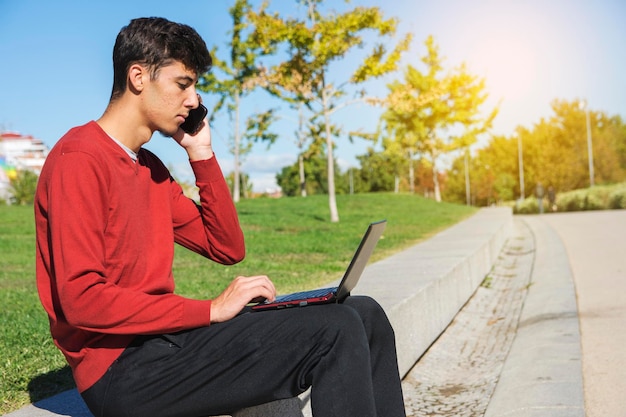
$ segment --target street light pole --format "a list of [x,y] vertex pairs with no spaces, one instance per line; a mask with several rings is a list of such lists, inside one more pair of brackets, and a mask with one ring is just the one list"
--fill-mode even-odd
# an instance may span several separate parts
[[470,187],[469,168],[469,147],[466,147],[465,151],[464,160],[465,177],[466,195],[466,205],[470,206],[471,204],[471,191]]
[[589,173],[590,183],[590,187],[593,187],[595,183],[595,179],[593,157],[593,146],[591,132],[590,118],[588,106],[586,100],[582,100],[580,103],[580,107],[585,109],[586,115],[586,126],[587,136],[588,158]]
[[524,200],[525,198],[524,175],[523,160],[523,156],[522,141],[521,136],[518,131],[518,148],[519,168],[520,190],[520,200]]
[[593,187],[595,182],[593,155],[593,148],[591,132],[590,119],[588,106],[585,106],[586,112],[586,120],[587,134],[588,156],[589,171],[590,179],[590,186]]

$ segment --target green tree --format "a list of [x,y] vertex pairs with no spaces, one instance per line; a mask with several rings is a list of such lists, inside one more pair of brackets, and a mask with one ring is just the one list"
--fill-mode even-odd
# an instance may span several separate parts
[[17,170],[15,176],[10,179],[10,199],[13,204],[24,205],[33,203],[38,180],[38,175],[30,170]]
[[406,167],[407,163],[406,159],[399,157],[397,154],[383,151],[379,153],[370,147],[365,155],[357,156],[361,166],[359,173],[360,182],[362,183],[361,190],[365,192],[390,191],[399,191],[396,186],[398,177]]
[[[317,116],[313,115],[309,120],[304,123],[304,114],[302,111],[302,103],[298,102],[301,111],[299,115],[300,117],[300,122],[298,131],[296,132],[298,140],[297,145],[299,149],[298,158],[298,162],[300,186],[300,193],[304,198],[308,193],[307,188],[307,176],[305,172],[305,162],[310,158],[315,157],[320,155],[324,155],[324,149],[327,144],[323,136],[327,131],[325,124],[317,122]],[[338,137],[342,132],[337,126],[331,126],[329,130],[334,137]],[[323,186],[323,190],[328,190],[327,186]],[[327,174],[323,177],[327,178]]]
[[[266,77],[264,87],[269,93],[288,103],[291,108],[297,110],[297,129],[295,133],[295,142],[298,149],[298,170],[301,196],[306,198],[307,194],[306,178],[304,164],[306,159],[315,154],[319,147],[319,135],[316,135],[314,122],[316,119],[316,115],[308,117],[305,114],[305,108],[311,109],[312,98],[310,88],[305,84],[302,75],[294,71],[286,78],[274,69],[269,73],[265,73]],[[268,14],[264,9],[259,13],[249,13],[249,17],[255,26],[255,36],[258,43],[269,47],[278,40],[283,41],[289,37],[287,26],[280,16],[276,14]],[[289,49],[287,60],[294,59],[295,50]]]
[[[395,70],[401,53],[407,49],[410,41],[410,36],[405,37],[389,53],[385,47],[383,38],[392,36],[396,32],[397,19],[385,19],[379,8],[373,7],[358,7],[341,14],[331,12],[327,15],[322,15],[319,10],[322,0],[301,0],[307,11],[304,21],[293,18],[282,19],[275,15],[260,13],[255,17],[259,44],[271,46],[278,42],[286,42],[289,59],[270,68],[268,78],[275,93],[286,98],[291,102],[303,102],[325,127],[327,172],[330,218],[331,222],[340,221],[336,203],[335,168],[333,152],[332,127],[331,116],[337,111],[357,101],[368,101],[363,89],[354,97],[348,97],[349,87],[356,87],[373,78],[381,76]],[[345,58],[349,52],[357,48],[362,49],[364,45],[363,34],[369,30],[380,38],[380,43],[374,46],[356,69],[344,81],[330,76],[330,65]]]
[[[318,153],[309,156],[304,160],[303,167],[305,178],[306,193],[309,195],[322,194],[327,193],[327,178],[326,159],[323,153]],[[289,196],[296,196],[300,191],[300,171],[298,162],[283,168],[276,176],[277,183],[281,188],[284,195]]]
[[[497,113],[497,108],[491,111],[486,117],[482,117],[481,106],[487,99],[484,80],[469,73],[463,64],[449,72],[444,72],[443,61],[433,37],[429,36],[425,42],[427,53],[421,60],[425,68],[420,70],[410,65],[405,69],[404,82],[395,81],[389,85],[389,93],[386,100],[387,109],[381,117],[382,131],[395,142],[394,150],[410,160],[419,155],[424,155],[431,161],[434,193],[436,201],[441,201],[441,195],[437,162],[441,155],[467,147],[475,141],[477,136],[488,130]],[[386,149],[393,149],[390,144]]]
[[243,157],[251,151],[254,142],[265,141],[271,144],[276,140],[277,135],[268,131],[275,118],[275,110],[271,109],[248,117],[245,121],[245,128],[241,131],[241,100],[265,82],[264,69],[258,62],[259,58],[274,53],[276,49],[274,45],[267,43],[263,45],[257,44],[254,32],[247,17],[251,11],[251,6],[247,0],[236,0],[234,5],[228,10],[233,20],[233,27],[229,44],[229,60],[223,60],[218,57],[215,49],[212,54],[214,70],[202,76],[197,87],[202,91],[216,93],[219,97],[210,116],[212,120],[219,111],[225,107],[233,126],[229,149],[234,157],[233,201],[238,202],[241,194],[240,183],[241,162]]

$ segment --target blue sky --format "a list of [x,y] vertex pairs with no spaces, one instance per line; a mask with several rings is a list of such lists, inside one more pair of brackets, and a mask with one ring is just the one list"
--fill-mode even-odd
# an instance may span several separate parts
[[[518,125],[529,126],[551,115],[550,102],[556,99],[587,99],[591,109],[626,117],[626,24],[626,2],[619,0],[430,0],[353,0],[349,6],[379,6],[387,17],[397,17],[400,21],[398,35],[413,32],[414,42],[402,62],[419,67],[419,58],[424,55],[424,39],[432,34],[446,59],[444,64],[448,69],[465,62],[471,72],[486,78],[490,99],[485,108],[485,112],[500,101],[500,113],[494,125],[493,133],[510,135]],[[100,117],[108,102],[112,78],[111,52],[117,32],[134,17],[161,16],[193,26],[209,45],[224,50],[231,22],[228,12],[232,0],[175,1],[68,1],[0,0],[0,130],[36,136],[51,147],[70,128]],[[250,176],[257,192],[274,187],[274,175],[284,166],[295,162],[294,114],[283,108],[282,119],[275,129],[281,136],[274,146],[257,145],[242,167]],[[359,105],[337,112],[335,122],[343,125],[345,131],[374,129],[380,110]],[[188,172],[185,153],[170,139],[155,135],[148,145],[181,177]],[[227,149],[227,139],[231,128],[225,115],[213,125],[216,153],[225,172],[232,170],[232,158]],[[352,144],[344,137],[338,141],[337,156],[343,168],[357,165],[355,156],[365,153],[367,143],[357,140]],[[249,111],[281,106],[267,95],[257,94],[246,105]],[[399,73],[365,85],[373,93],[385,95],[387,81],[402,78]],[[285,13],[295,13],[295,0],[273,0],[270,8]],[[336,69],[342,72],[356,67],[355,60],[349,55]],[[326,1],[340,9],[345,7],[342,1]],[[214,98],[205,95],[204,100],[210,103]]]

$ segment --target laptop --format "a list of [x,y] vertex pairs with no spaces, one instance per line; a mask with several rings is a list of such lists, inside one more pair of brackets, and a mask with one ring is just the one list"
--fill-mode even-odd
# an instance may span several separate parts
[[257,311],[272,310],[293,307],[301,307],[309,305],[322,304],[341,302],[347,297],[357,284],[374,249],[386,226],[386,220],[382,220],[370,224],[367,229],[344,275],[338,287],[325,288],[305,291],[285,295],[277,296],[275,300],[271,302],[265,302],[257,304],[251,307],[252,311]]

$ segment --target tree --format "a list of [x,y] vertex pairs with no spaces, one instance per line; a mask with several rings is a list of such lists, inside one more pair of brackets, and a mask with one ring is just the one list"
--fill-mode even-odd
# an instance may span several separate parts
[[[586,115],[578,100],[569,101],[555,100],[550,104],[554,113],[550,118],[542,119],[531,129],[520,130],[524,144],[524,167],[528,172],[527,176],[530,184],[541,182],[544,186],[551,185],[561,191],[572,190],[589,186]],[[623,181],[626,174],[626,167],[623,163],[624,153],[620,150],[626,138],[623,133],[624,126],[618,117],[610,117],[602,112],[589,110],[596,182],[599,184]]]
[[258,58],[275,52],[275,46],[270,43],[259,45],[254,36],[247,17],[251,10],[251,6],[247,0],[236,0],[234,5],[228,10],[234,22],[229,45],[230,49],[230,58],[228,62],[218,58],[215,49],[212,54],[214,67],[225,77],[220,79],[214,70],[200,77],[198,88],[202,91],[216,93],[220,98],[214,107],[210,121],[225,105],[233,126],[233,131],[230,149],[234,157],[233,201],[238,202],[240,198],[241,188],[240,174],[242,157],[251,151],[253,142],[262,141],[273,143],[278,135],[269,132],[269,128],[275,117],[274,108],[251,116],[245,122],[246,127],[242,135],[240,124],[241,100],[264,82],[264,69],[258,62]]
[[38,179],[38,175],[32,171],[28,170],[17,170],[15,176],[10,177],[10,186],[11,202],[14,204],[24,205],[33,203]]
[[308,138],[305,133],[304,128],[304,119],[305,119],[302,102],[297,104],[298,110],[298,130],[296,131],[297,145],[299,150],[298,155],[298,169],[300,189],[300,194],[303,198],[307,196],[306,183],[306,177],[304,167],[305,154]]
[[[556,100],[552,102],[553,115],[541,119],[530,128],[519,126],[511,137],[494,136],[484,148],[478,150],[471,160],[472,187],[475,191],[475,203],[481,205],[500,200],[510,200],[520,193],[518,155],[518,142],[523,142],[523,156],[524,182],[529,185],[525,189],[533,190],[537,183],[541,183],[546,189],[551,186],[560,192],[589,187],[589,180],[586,124],[586,115],[577,100],[570,101]],[[596,179],[598,183],[612,183],[624,181],[626,176],[626,127],[619,116],[610,116],[602,112],[590,110],[590,125],[593,142]],[[446,198],[452,201],[460,201],[461,193],[459,167],[461,163],[460,158],[453,163],[450,173],[449,187]],[[488,176],[487,166],[493,177]]]
[[437,163],[441,155],[468,147],[475,141],[477,136],[488,130],[497,113],[497,108],[491,111],[486,117],[482,117],[480,107],[487,99],[484,80],[468,73],[464,64],[445,74],[439,51],[433,37],[429,36],[425,42],[427,53],[421,60],[426,68],[422,71],[410,65],[406,67],[404,82],[395,81],[388,86],[390,91],[386,100],[387,109],[381,118],[383,131],[394,140],[396,151],[411,159],[420,154],[427,156],[431,160],[434,192],[436,201],[441,201],[441,196]]
[[[382,39],[395,34],[397,19],[384,19],[379,7],[359,7],[341,14],[333,13],[323,16],[319,11],[322,0],[300,0],[308,8],[305,20],[285,19],[262,12],[254,17],[258,37],[257,42],[262,45],[273,45],[277,42],[286,42],[289,59],[274,66],[268,72],[268,80],[273,92],[291,102],[301,102],[316,116],[320,116],[320,122],[325,128],[326,153],[330,218],[331,222],[339,221],[335,195],[336,195],[331,117],[335,112],[357,101],[367,101],[365,92],[360,90],[355,97],[348,98],[348,88],[358,86],[370,79],[381,76],[395,70],[401,53],[407,49],[410,41],[410,35],[404,38],[388,54]],[[374,46],[367,57],[343,82],[337,83],[329,76],[331,64],[344,58],[352,49],[364,47],[363,33],[370,30],[381,39],[380,44]]]
[[[327,192],[327,175],[325,154],[321,153],[317,153],[307,157],[303,164],[303,168],[305,177],[306,191],[308,195],[322,194]],[[276,176],[277,183],[281,188],[284,195],[289,196],[296,196],[300,190],[299,163],[297,162],[289,166],[283,168]]]
[[[315,116],[307,121],[304,111],[305,106],[310,108],[310,95],[299,94],[300,89],[306,86],[302,83],[302,78],[295,74],[291,74],[297,82],[290,81],[288,85],[277,82],[278,76],[274,70],[270,74],[264,73],[266,77],[264,84],[265,89],[271,94],[278,97],[286,102],[293,108],[297,109],[298,115],[297,121],[298,127],[295,132],[296,142],[298,149],[298,169],[300,184],[300,195],[306,198],[307,192],[304,163],[307,157],[314,154],[316,150],[308,150],[309,146],[313,145],[316,138],[306,133],[311,129],[311,123]],[[264,7],[260,13],[249,12],[248,17],[255,27],[254,36],[257,43],[269,49],[277,42],[284,42],[288,37],[287,25],[278,14],[268,14]],[[291,54],[290,59],[295,58]]]
[[383,151],[377,153],[372,147],[369,147],[366,154],[357,157],[360,163],[361,167],[359,174],[360,179],[363,184],[363,192],[390,191],[399,191],[396,185],[400,172],[406,168],[407,160],[396,155],[398,154]]
[[[325,141],[323,135],[326,131],[325,124],[317,122],[317,116],[313,115],[305,124],[305,119],[302,102],[297,102],[299,109],[299,125],[296,133],[298,150],[298,162],[300,186],[300,193],[302,197],[306,197],[308,193],[307,188],[307,176],[305,173],[305,162],[310,158],[319,156],[324,154]],[[341,131],[335,126],[331,126],[330,131],[336,137],[340,135]],[[327,190],[327,186],[322,188]]]

